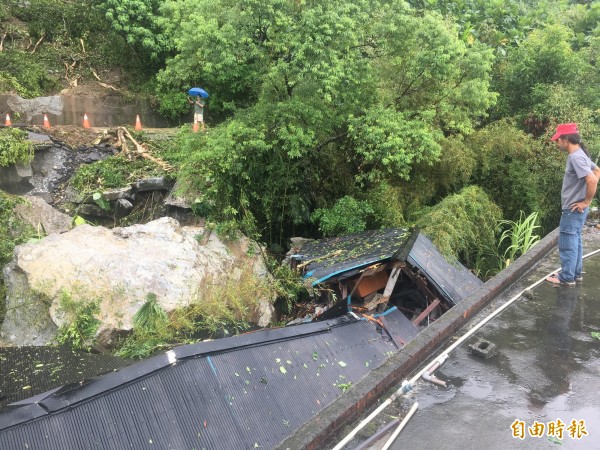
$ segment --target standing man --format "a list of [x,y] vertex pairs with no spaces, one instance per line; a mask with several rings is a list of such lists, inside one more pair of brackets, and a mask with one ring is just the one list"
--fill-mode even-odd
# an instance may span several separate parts
[[561,270],[558,274],[546,278],[546,281],[556,286],[575,286],[576,282],[582,282],[582,257],[583,253],[582,238],[582,229],[589,211],[589,206],[595,194],[600,174],[600,170],[591,160],[583,144],[576,124],[572,123],[558,124],[556,132],[550,140],[556,141],[559,149],[568,153],[561,193],[562,213],[560,221],[560,231],[558,244]]
[[205,127],[203,119],[203,109],[205,105],[203,100],[199,94],[194,101],[189,96],[187,101],[191,104],[194,104],[194,120],[193,131],[196,132],[198,131],[198,123],[201,123],[202,131],[205,132]]

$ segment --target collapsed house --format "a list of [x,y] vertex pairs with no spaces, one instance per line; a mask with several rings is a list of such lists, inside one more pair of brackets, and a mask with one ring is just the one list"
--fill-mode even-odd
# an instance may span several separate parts
[[289,254],[289,262],[293,268],[300,272],[313,291],[314,308],[309,316],[311,320],[324,320],[347,313],[352,313],[369,318],[384,313],[394,307],[400,310],[406,319],[405,326],[417,333],[419,327],[428,325],[484,283],[457,261],[450,263],[446,260],[427,237],[418,230],[387,229],[383,230],[373,230],[335,238],[316,240],[294,240],[297,245]]
[[0,414],[0,448],[89,449],[199,448],[216,449],[274,448],[331,405],[355,385],[398,353],[419,332],[419,328],[473,292],[482,283],[462,265],[447,262],[423,234],[401,230],[378,230],[331,239],[308,242],[290,257],[290,262],[314,288],[319,313],[310,323],[260,331],[218,340],[186,345],[96,378],[86,379],[42,392],[31,389],[32,396],[9,404]]

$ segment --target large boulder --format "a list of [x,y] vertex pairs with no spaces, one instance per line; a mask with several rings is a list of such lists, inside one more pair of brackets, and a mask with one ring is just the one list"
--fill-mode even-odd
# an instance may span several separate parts
[[[66,296],[76,301],[97,303],[100,311],[97,316],[101,323],[96,335],[98,347],[109,349],[114,346],[116,338],[132,329],[134,315],[147,300],[149,294],[155,294],[158,302],[166,312],[202,301],[214,285],[231,283],[240,278],[240,273],[251,272],[252,276],[264,279],[268,274],[261,257],[252,247],[257,245],[244,237],[226,244],[214,234],[198,226],[183,227],[174,219],[165,217],[146,224],[114,229],[82,225],[62,234],[51,235],[38,242],[21,245],[16,248],[12,262],[5,267],[3,273],[8,292],[6,303],[6,316],[0,332],[0,337],[14,345],[45,345],[54,341],[59,327],[69,321],[60,300]],[[252,321],[265,327],[270,321],[274,296],[257,301]]]

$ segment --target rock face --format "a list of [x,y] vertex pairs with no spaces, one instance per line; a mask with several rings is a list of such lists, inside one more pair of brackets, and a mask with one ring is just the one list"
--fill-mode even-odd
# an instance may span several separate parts
[[15,207],[15,213],[23,220],[31,224],[36,229],[40,228],[41,234],[51,235],[68,231],[71,227],[72,218],[69,216],[60,212],[46,203],[41,198],[33,196],[25,196],[27,202],[20,204]]
[[[4,277],[8,292],[6,305],[7,313],[0,333],[3,339],[15,345],[46,345],[54,340],[58,327],[68,321],[60,306],[61,296],[67,295],[74,300],[98,302],[100,311],[97,317],[101,322],[96,338],[101,347],[112,348],[116,336],[132,329],[133,316],[145,302],[148,294],[153,293],[166,312],[203,300],[207,286],[226,282],[239,276],[240,271],[250,271],[257,277],[268,276],[262,259],[251,250],[252,243],[246,237],[226,246],[214,233],[199,239],[206,231],[201,227],[181,227],[175,219],[165,217],[146,224],[112,229],[82,225],[62,234],[51,235],[36,243],[29,243],[16,247],[14,260],[4,268]],[[269,323],[274,298],[264,298],[256,308],[253,321],[264,327]]]

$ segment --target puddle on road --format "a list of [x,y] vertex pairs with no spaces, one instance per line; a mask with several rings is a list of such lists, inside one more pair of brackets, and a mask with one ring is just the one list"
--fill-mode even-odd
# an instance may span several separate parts
[[600,429],[600,341],[591,334],[600,332],[600,254],[584,261],[584,283],[574,288],[555,288],[545,283],[535,287],[533,300],[521,299],[474,335],[497,345],[497,354],[488,359],[480,359],[469,353],[464,345],[458,348],[435,375],[450,382],[448,390],[423,382],[412,399],[419,402],[420,408],[391,448],[395,450],[406,448],[421,448],[426,442],[427,448],[447,448],[450,441],[452,448],[513,448],[516,442],[511,434],[511,425],[517,418],[529,426],[536,420],[546,423],[560,419],[569,426],[573,420],[583,421],[590,435],[578,441],[566,435],[559,447],[545,437],[538,438],[528,437],[517,443],[524,448],[568,448],[597,449]]

